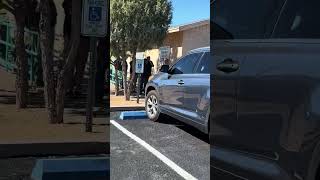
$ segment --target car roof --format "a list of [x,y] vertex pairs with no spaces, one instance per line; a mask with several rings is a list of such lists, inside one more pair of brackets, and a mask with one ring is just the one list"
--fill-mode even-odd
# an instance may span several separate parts
[[203,52],[210,52],[210,47],[208,46],[209,47],[205,47],[194,49],[189,51],[188,54],[196,53]]

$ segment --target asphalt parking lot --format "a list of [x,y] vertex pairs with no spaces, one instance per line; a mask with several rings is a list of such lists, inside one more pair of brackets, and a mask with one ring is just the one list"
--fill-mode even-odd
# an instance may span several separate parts
[[169,117],[165,117],[159,122],[152,122],[146,119],[136,120],[119,120],[119,113],[111,113],[110,147],[111,153],[110,157],[111,161],[111,179],[117,180],[122,179],[130,180],[137,179],[152,179],[156,180],[167,179],[188,179],[188,177],[195,179],[210,179],[210,145],[207,136],[194,128]]

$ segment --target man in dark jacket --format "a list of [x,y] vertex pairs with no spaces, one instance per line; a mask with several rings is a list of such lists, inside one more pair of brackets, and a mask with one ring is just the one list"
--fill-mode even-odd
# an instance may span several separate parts
[[141,92],[144,92],[146,85],[147,84],[149,79],[151,75],[152,69],[154,66],[153,62],[151,60],[149,55],[145,60],[144,63],[144,73],[142,74],[141,81],[142,81],[141,84],[142,85],[141,88]]

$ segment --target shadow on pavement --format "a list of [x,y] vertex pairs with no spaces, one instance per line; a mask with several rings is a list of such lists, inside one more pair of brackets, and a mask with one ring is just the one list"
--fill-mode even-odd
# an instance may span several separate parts
[[[206,134],[191,126],[187,124],[173,118],[169,116],[165,115],[163,115],[160,120],[154,123],[159,123],[164,124],[173,125],[191,135],[209,144],[210,143],[209,139],[209,135]],[[111,112],[110,117],[111,120],[119,120],[121,112],[119,111],[117,112]],[[147,120],[149,119],[144,119]],[[131,119],[130,121],[132,121]]]
[[192,126],[189,125],[185,123],[171,117],[166,115],[162,115],[164,116],[158,121],[158,123],[167,124],[173,125],[182,130],[203,141],[209,144],[210,143],[209,139],[209,135],[204,133],[197,129]]

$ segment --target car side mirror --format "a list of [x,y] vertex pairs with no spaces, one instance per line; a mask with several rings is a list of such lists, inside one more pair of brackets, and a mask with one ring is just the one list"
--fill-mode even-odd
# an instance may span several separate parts
[[162,65],[160,69],[160,72],[167,73],[169,72],[169,65]]

